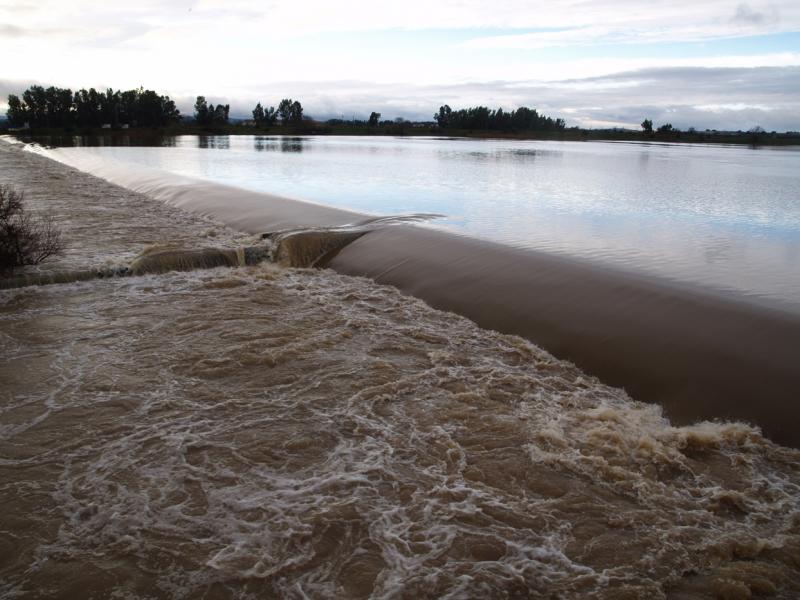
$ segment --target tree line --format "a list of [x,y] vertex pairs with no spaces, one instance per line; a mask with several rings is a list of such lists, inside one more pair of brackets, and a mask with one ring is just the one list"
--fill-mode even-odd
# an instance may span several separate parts
[[303,108],[300,102],[289,98],[283,98],[279,104],[277,109],[273,106],[266,108],[259,102],[252,112],[253,119],[257,126],[270,126],[275,124],[279,118],[283,124],[290,124],[297,125],[303,123]]
[[194,107],[195,111],[194,116],[196,123],[203,125],[211,125],[224,124],[228,123],[230,106],[227,104],[223,105],[219,103],[216,107],[212,104],[208,104],[204,96],[197,96]]
[[501,108],[493,110],[483,106],[454,110],[448,105],[442,105],[433,118],[441,129],[509,131],[554,131],[565,130],[566,122],[561,118],[553,119],[541,114],[537,110],[526,107],[521,107],[515,110],[505,111]]
[[46,88],[34,85],[25,90],[21,97],[13,94],[9,95],[7,116],[11,127],[23,127],[26,123],[31,127],[61,128],[78,127],[100,127],[107,124],[114,127],[125,124],[132,126],[162,126],[179,121],[181,116],[174,102],[168,96],[160,95],[154,91],[141,88],[126,91],[107,89],[104,93],[93,88],[74,91],[67,88],[50,87]]
[[[665,133],[681,133],[679,129],[673,127],[672,123],[665,123],[657,128],[656,132],[664,134]],[[653,121],[649,119],[645,119],[641,124],[641,128],[645,134],[653,134]]]
[[[11,127],[52,128],[90,128],[128,126],[158,127],[180,122],[182,117],[173,100],[154,91],[141,88],[126,91],[107,89],[104,93],[93,88],[73,91],[67,88],[34,86],[25,90],[21,96],[9,95],[7,117]],[[565,128],[564,119],[553,119],[524,106],[507,112],[500,108],[493,110],[483,106],[454,110],[443,104],[433,118],[439,128],[452,130],[527,131],[559,131]],[[285,97],[275,106],[266,107],[260,101],[252,111],[253,122],[260,127],[271,127],[280,121],[284,125],[300,126],[306,120],[301,102]],[[208,127],[229,124],[230,104],[209,104],[204,96],[197,96],[194,106],[194,120],[199,125]],[[381,121],[381,113],[372,112],[367,121],[357,121],[358,125],[370,127],[393,125],[405,120]]]

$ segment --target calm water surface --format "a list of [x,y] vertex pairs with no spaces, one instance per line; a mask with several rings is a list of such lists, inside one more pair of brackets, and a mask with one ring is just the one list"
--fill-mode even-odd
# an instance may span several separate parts
[[436,226],[514,246],[564,254],[676,280],[771,300],[798,308],[800,304],[800,149],[613,143],[596,143],[453,139],[350,137],[183,136],[167,140],[162,147],[88,146],[73,148],[69,152],[89,152],[199,178],[376,214],[434,212],[446,215]]

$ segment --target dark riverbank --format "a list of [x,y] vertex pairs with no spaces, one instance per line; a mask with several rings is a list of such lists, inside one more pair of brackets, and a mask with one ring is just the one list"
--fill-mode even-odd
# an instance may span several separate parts
[[[160,145],[170,137],[182,135],[212,136],[225,135],[277,135],[290,136],[313,135],[439,137],[460,137],[482,139],[502,139],[556,141],[616,141],[654,143],[723,144],[757,146],[789,146],[800,145],[800,133],[759,132],[719,132],[713,131],[654,133],[648,134],[642,132],[622,130],[588,130],[575,128],[557,131],[521,132],[509,132],[481,130],[444,129],[424,123],[398,123],[386,126],[369,126],[340,124],[330,125],[323,122],[309,121],[300,126],[283,126],[259,127],[243,124],[204,126],[186,123],[157,128],[103,129],[54,129],[40,128],[33,130],[10,132],[24,141],[34,141],[56,146],[73,146],[75,136],[86,138],[92,143],[100,145]],[[0,129],[0,134],[9,132]]]

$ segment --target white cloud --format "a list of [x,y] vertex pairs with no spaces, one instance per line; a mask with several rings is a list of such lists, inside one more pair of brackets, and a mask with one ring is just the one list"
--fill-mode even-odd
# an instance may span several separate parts
[[[479,28],[522,29],[568,28],[605,35],[612,33],[661,39],[704,38],[786,30],[796,31],[800,22],[800,6],[793,0],[756,0],[735,5],[728,0],[675,0],[671,2],[643,3],[639,0],[498,0],[489,7],[484,0],[407,0],[403,2],[375,2],[371,0],[345,0],[338,2],[311,0],[300,3],[290,0],[174,0],[170,1],[140,0],[134,3],[98,2],[94,0],[43,0],[33,5],[4,0],[0,4],[0,20],[33,29],[41,26],[70,24],[77,29],[102,22],[113,23],[141,20],[153,27],[178,27],[217,24],[218,43],[226,37],[225,24],[255,25],[266,35],[306,35],[319,32],[400,29],[410,30]],[[573,33],[544,32],[530,35],[529,40],[555,38],[561,35],[572,41],[579,41]],[[508,42],[519,43],[525,36],[504,36]]]
[[[710,105],[767,106],[774,115],[787,113],[792,82],[776,74],[800,66],[800,50],[667,58],[642,49],[640,42],[702,40],[800,30],[800,4],[794,0],[735,2],[727,0],[677,0],[645,4],[639,0],[506,0],[487,5],[484,0],[412,0],[377,3],[365,0],[290,2],[286,0],[138,0],[135,4],[87,0],[24,2],[0,0],[0,56],[14,58],[3,62],[2,77],[19,82],[36,81],[69,87],[148,87],[181,99],[185,111],[196,94],[230,102],[241,113],[257,100],[275,102],[284,96],[300,97],[313,114],[380,111],[388,116],[427,117],[440,103],[538,106],[557,115],[566,110],[574,124],[622,123],[644,108],[685,106],[711,115]],[[623,41],[631,51],[610,58],[594,50],[594,43]],[[780,67],[766,89],[748,84],[762,73]],[[725,77],[707,80],[710,69],[738,69],[738,80]],[[554,46],[545,59],[534,49]],[[557,47],[570,46],[570,55],[559,56]],[[725,109],[724,114],[743,114]]]

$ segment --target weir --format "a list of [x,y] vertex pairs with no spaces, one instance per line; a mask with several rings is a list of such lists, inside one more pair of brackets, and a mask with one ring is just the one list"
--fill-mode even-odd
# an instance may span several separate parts
[[[800,417],[797,397],[800,381],[800,315],[787,309],[587,263],[579,260],[514,248],[441,231],[394,223],[395,227],[353,227],[368,222],[368,215],[192,179],[85,154],[38,149],[47,156],[172,205],[213,218],[239,230],[283,241],[274,259],[292,266],[328,266],[344,274],[366,276],[422,299],[434,307],[464,315],[482,327],[525,337],[562,359],[566,359],[609,384],[625,388],[635,399],[662,404],[668,416],[680,424],[702,419],[743,420],[760,426],[768,437],[785,445],[800,446],[800,434],[794,426]],[[339,245],[331,243],[332,230],[340,234]]]
[[265,245],[234,248],[204,248],[194,249],[153,247],[145,249],[129,266],[116,266],[92,269],[26,274],[0,279],[0,289],[12,289],[22,287],[69,283],[97,279],[167,273],[173,271],[187,271],[220,267],[252,266],[265,261],[274,262],[289,268],[323,268],[345,246],[362,236],[365,232],[353,231],[316,231],[284,232],[264,235]]

